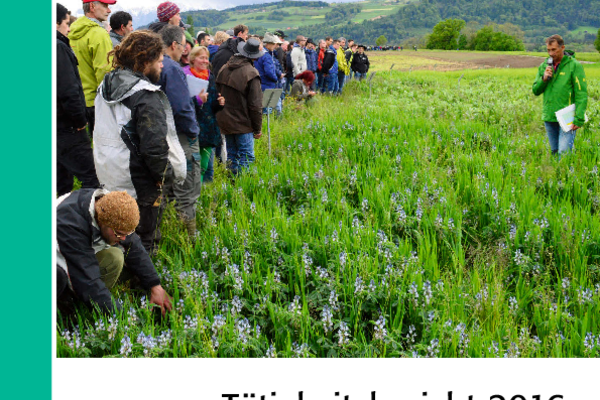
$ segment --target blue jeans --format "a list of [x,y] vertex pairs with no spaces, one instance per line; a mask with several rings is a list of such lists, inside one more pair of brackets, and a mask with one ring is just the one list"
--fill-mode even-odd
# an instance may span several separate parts
[[229,134],[225,135],[226,140],[228,168],[235,175],[239,174],[243,168],[248,168],[250,164],[254,162],[255,158],[254,153],[254,140],[253,133],[246,133],[244,134]]
[[322,93],[325,91],[324,86],[324,78],[323,73],[319,72],[318,72],[316,76],[317,76],[316,83],[317,81],[317,90]]
[[367,73],[354,72],[354,79],[359,80],[359,81],[365,79],[367,75]]
[[559,122],[545,122],[545,126],[550,145],[551,150],[552,154],[570,152],[573,148],[576,131],[564,132],[560,126]]
[[342,91],[345,81],[346,76],[344,72],[339,71],[338,74],[338,85],[336,93],[340,95],[341,95]]
[[323,91],[325,92],[334,94],[336,93],[339,86],[338,78],[337,75],[332,74],[328,74],[325,78],[324,76]]

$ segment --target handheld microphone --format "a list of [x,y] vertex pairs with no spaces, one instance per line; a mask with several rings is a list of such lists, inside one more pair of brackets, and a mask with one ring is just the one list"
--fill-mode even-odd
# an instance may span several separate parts
[[553,61],[552,57],[548,57],[546,61],[547,65],[548,66],[553,67]]

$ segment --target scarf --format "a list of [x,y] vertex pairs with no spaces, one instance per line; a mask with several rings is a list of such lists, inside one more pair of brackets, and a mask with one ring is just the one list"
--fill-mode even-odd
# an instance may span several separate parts
[[190,71],[192,74],[194,76],[200,79],[207,80],[209,79],[209,73],[210,71],[208,69],[200,71],[195,70],[193,67],[190,67]]

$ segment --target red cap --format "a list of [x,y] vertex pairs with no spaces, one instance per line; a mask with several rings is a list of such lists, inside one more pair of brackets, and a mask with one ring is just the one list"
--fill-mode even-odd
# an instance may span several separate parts
[[83,3],[89,3],[95,1],[99,1],[103,3],[111,5],[116,3],[118,1],[114,0],[83,0]]

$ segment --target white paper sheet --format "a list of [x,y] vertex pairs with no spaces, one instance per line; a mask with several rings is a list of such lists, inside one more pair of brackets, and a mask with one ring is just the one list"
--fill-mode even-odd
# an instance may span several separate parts
[[[573,123],[575,116],[575,104],[571,104],[571,105],[564,108],[556,112],[555,114],[560,125],[562,130],[565,132],[568,132],[572,130]],[[585,116],[585,122],[588,122],[587,113]]]
[[194,76],[190,75],[186,75],[189,89],[190,97],[192,97],[196,96],[204,89],[205,92],[209,91],[208,90],[208,81],[206,80],[201,79],[197,78]]

